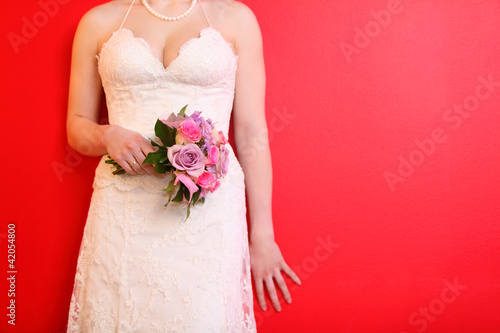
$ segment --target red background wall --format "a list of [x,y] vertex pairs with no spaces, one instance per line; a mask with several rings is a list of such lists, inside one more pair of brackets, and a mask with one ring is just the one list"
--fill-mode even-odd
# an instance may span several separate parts
[[[268,79],[267,108],[274,167],[274,208],[276,235],[287,260],[300,274],[304,285],[293,290],[294,302],[280,313],[256,311],[259,332],[421,332],[500,332],[500,111],[500,3],[492,0],[414,1],[371,0],[367,1],[269,1],[245,0],[260,20],[264,40]],[[78,21],[83,13],[103,0],[74,1],[62,0],[52,16],[43,16],[41,4],[37,0],[1,2],[2,137],[6,138],[2,151],[2,195],[0,311],[1,332],[64,332],[79,247],[90,197],[92,180],[96,159],[79,156],[68,148],[65,137],[65,119],[71,42]],[[7,223],[16,223],[16,326],[7,325]],[[35,21],[40,26],[33,31],[23,30],[24,24]],[[13,34],[26,39],[16,46],[12,42]],[[487,88],[479,78],[492,79],[494,85]]]

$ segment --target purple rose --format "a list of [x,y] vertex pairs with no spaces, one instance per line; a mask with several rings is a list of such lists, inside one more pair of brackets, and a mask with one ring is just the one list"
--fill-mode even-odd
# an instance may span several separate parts
[[204,171],[204,167],[205,157],[199,147],[195,144],[190,144],[183,145],[174,145],[168,148],[167,156],[172,165],[178,170],[185,171],[192,177],[196,178],[200,176]]

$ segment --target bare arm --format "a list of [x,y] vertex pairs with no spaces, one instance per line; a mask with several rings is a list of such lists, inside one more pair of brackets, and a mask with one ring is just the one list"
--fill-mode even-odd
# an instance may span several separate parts
[[91,156],[98,156],[103,155],[106,151],[106,147],[102,142],[103,133],[107,126],[98,125],[99,109],[102,96],[101,80],[97,71],[96,60],[98,41],[92,20],[92,15],[88,13],[81,20],[74,37],[72,56],[67,121],[67,131],[68,141],[71,147],[80,153]]
[[234,111],[235,140],[240,159],[247,181],[246,185],[251,219],[251,232],[250,239],[256,237],[274,239],[271,210],[272,188],[272,169],[265,114],[265,73],[261,34],[256,19],[246,14],[246,21],[240,24],[245,28],[239,35],[235,47],[239,56],[236,80]]
[[[100,156],[107,153],[130,174],[157,174],[150,165],[141,165],[148,153],[154,150],[148,141],[138,133],[113,125],[99,125],[98,122],[100,105],[102,97],[102,85],[97,68],[97,61],[98,47],[102,32],[108,30],[100,22],[109,22],[109,18],[104,16],[110,13],[108,4],[107,7],[95,8],[88,12],[81,20],[76,32],[73,45],[70,81],[67,123],[67,136],[69,145],[81,154],[91,156]],[[114,11],[122,9],[114,7]]]
[[236,16],[242,29],[238,30],[235,47],[239,57],[234,106],[234,129],[237,151],[245,175],[250,218],[250,254],[259,305],[265,310],[264,283],[276,310],[281,310],[273,280],[278,284],[287,302],[291,303],[291,297],[281,274],[283,270],[295,283],[300,284],[300,280],[285,262],[275,241],[272,218],[272,166],[268,138],[268,133],[265,115],[265,71],[261,32],[256,18],[248,7],[242,5]]

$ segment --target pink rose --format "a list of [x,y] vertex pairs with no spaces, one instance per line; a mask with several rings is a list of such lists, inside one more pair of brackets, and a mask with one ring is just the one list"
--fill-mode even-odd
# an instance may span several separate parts
[[219,144],[227,144],[228,142],[224,135],[225,134],[221,131],[219,131],[218,134],[218,140],[217,140]]
[[194,143],[198,142],[201,138],[201,131],[199,126],[191,119],[187,119],[181,123],[179,128],[178,129],[177,134],[179,138],[175,137],[177,142],[177,138],[180,143]]
[[199,185],[203,188],[206,189],[208,189],[213,186],[213,185],[216,180],[216,179],[215,175],[209,172],[205,171],[202,175],[199,176],[196,182]]
[[189,175],[195,178],[199,177],[204,171],[204,167],[205,157],[200,149],[196,144],[189,143],[185,145],[173,145],[172,147],[168,147],[167,156],[172,165],[178,170],[182,171],[186,171]]
[[202,189],[200,196],[201,197],[205,197],[206,193],[210,192],[214,192],[216,189],[220,187],[221,183],[217,180],[215,175],[213,173],[209,172],[204,172],[197,180],[196,182]]
[[214,185],[210,190],[210,192],[213,192],[220,187],[221,184],[220,181],[216,180],[218,181],[215,181]]
[[217,163],[219,158],[219,149],[215,146],[210,146],[210,148],[208,151],[207,157],[207,161],[205,165],[210,166],[208,165],[213,165]]

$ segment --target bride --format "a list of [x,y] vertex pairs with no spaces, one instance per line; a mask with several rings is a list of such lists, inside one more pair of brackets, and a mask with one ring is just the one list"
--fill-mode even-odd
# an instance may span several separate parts
[[[288,304],[292,301],[282,271],[299,285],[301,281],[285,262],[274,237],[272,218],[272,168],[267,133],[265,114],[265,75],[261,34],[256,18],[248,7],[234,0],[114,0],[91,9],[82,17],[76,32],[73,45],[67,125],[68,141],[72,148],[86,156],[103,156],[96,169],[91,202],[79,253],[73,293],[69,311],[68,332],[256,332],[252,295],[251,271],[259,306],[266,311],[265,289],[276,311],[281,311],[278,289]],[[185,208],[182,204],[163,206],[166,201],[161,189],[166,187],[169,176],[159,175],[150,164],[143,164],[146,155],[155,150],[148,139],[154,137],[154,123],[160,115],[177,111],[188,103],[186,115],[199,110],[227,136],[231,118],[238,159],[229,144],[229,170],[219,189],[207,195],[205,203],[192,207],[189,219],[184,222]],[[104,90],[110,124],[99,124],[99,112]],[[107,153],[127,172],[123,175],[113,175],[110,165],[104,163]],[[247,202],[248,202],[249,233],[246,226]]]

